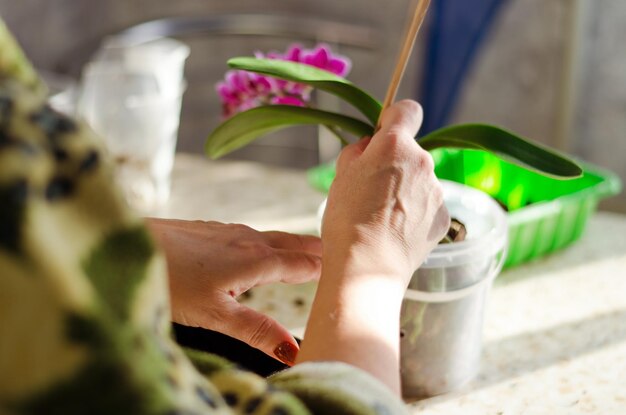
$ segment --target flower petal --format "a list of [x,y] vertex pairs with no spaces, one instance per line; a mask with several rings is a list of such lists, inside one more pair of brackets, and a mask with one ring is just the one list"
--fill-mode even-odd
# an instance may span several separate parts
[[289,96],[276,96],[271,99],[270,103],[276,105],[284,105],[301,106],[305,106],[305,104],[302,100],[297,97]]
[[305,63],[325,70],[329,58],[329,54],[327,49],[324,45],[320,45],[310,53],[305,55],[303,58],[303,63]]
[[339,76],[344,77],[350,71],[351,67],[351,62],[349,59],[335,56],[329,60],[328,64],[326,69],[331,72]]
[[284,55],[284,60],[296,62],[300,62],[303,49],[303,47],[299,44],[296,43],[291,45],[290,46]]

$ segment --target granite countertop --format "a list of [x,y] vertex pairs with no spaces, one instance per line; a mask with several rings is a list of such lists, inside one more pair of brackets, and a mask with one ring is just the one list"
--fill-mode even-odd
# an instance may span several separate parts
[[[505,271],[497,278],[489,297],[485,321],[482,367],[479,376],[461,391],[415,402],[407,403],[415,414],[477,415],[594,414],[600,415],[626,414],[626,240],[626,216],[601,212],[591,218],[581,239],[569,247],[540,260]],[[249,162],[209,162],[198,156],[178,155],[174,171],[172,197],[168,205],[154,214],[158,216],[245,223],[258,229],[277,229],[294,232],[314,233],[317,227],[316,211],[324,197],[306,185],[306,172],[273,168]],[[243,301],[277,319],[295,334],[301,337],[315,289],[314,283],[296,286],[277,285],[257,288]]]
[[259,230],[270,230],[278,228],[286,231],[306,233],[313,233],[317,228],[316,211],[326,196],[308,186],[305,171],[283,169],[252,162],[240,161],[213,161],[201,156],[181,153],[176,156],[172,180],[172,193],[167,205],[151,213],[158,216],[182,219],[198,219],[224,222],[244,223]]

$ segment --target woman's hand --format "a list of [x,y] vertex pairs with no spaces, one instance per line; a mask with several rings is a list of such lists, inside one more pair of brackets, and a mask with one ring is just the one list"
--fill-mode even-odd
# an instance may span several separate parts
[[449,226],[449,217],[443,202],[442,188],[435,176],[433,161],[429,153],[420,148],[414,138],[421,123],[422,115],[421,107],[413,101],[403,101],[391,106],[383,115],[381,129],[371,139],[367,138],[345,148],[338,159],[336,177],[331,187],[322,226],[323,254],[322,274],[298,361],[339,360],[358,366],[378,377],[393,390],[399,393],[399,316],[402,299],[412,274],[445,234]]
[[371,139],[367,138],[345,148],[338,159],[336,177],[330,190],[322,228],[325,264],[343,262],[345,257],[358,253],[359,261],[353,265],[364,271],[376,270],[387,273],[390,277],[402,276],[398,283],[405,288],[413,272],[447,232],[450,220],[443,202],[442,188],[434,173],[434,165],[431,155],[420,147],[414,139],[422,119],[422,108],[414,101],[401,101],[384,113],[380,130]]
[[246,226],[213,222],[149,219],[150,228],[166,253],[168,265],[170,292],[174,321],[185,325],[215,330],[243,341],[288,364],[293,364],[299,347],[290,333],[273,319],[238,303],[236,297],[255,286],[276,282],[301,283],[319,278],[321,265],[321,243],[318,237],[296,235],[280,232],[260,232]]

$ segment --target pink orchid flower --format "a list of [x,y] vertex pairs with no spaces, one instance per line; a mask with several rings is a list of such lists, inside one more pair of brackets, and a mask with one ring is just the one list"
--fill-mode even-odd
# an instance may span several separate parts
[[[223,118],[228,118],[239,112],[262,105],[284,105],[305,106],[310,102],[312,88],[305,84],[277,79],[241,70],[235,70],[226,72],[225,79],[216,84],[216,90],[222,101]],[[334,54],[328,45],[318,44],[314,49],[306,49],[298,44],[292,44],[285,53],[271,52],[264,54],[260,52],[254,53],[257,58],[277,59],[307,64],[327,71],[339,76],[345,77],[351,69],[351,61],[346,57]]]

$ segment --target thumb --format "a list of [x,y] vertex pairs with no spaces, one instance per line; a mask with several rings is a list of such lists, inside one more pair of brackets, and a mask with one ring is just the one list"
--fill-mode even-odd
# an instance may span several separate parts
[[224,304],[224,314],[228,316],[228,320],[223,322],[218,329],[222,333],[234,338],[242,341],[253,347],[258,349],[270,356],[281,361],[290,366],[294,364],[299,348],[298,344],[288,330],[275,320],[268,316],[241,304],[232,298]]
[[423,121],[423,110],[420,104],[414,101],[408,100],[402,100],[392,105],[383,112],[381,116],[381,129],[374,135],[373,142],[381,141],[385,141],[386,136],[392,129],[400,133],[399,136],[403,136],[410,137],[411,141],[415,141],[414,138],[418,131]]

